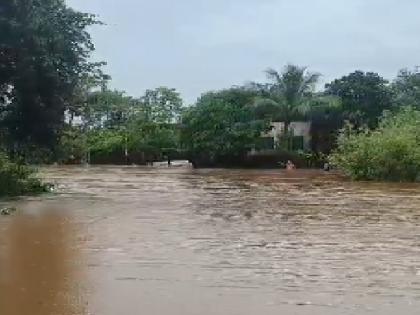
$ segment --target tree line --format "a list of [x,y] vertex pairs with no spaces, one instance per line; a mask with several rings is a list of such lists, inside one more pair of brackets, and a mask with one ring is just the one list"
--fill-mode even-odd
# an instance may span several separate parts
[[311,121],[312,146],[310,152],[298,152],[312,160],[313,156],[323,157],[338,149],[336,144],[344,145],[341,130],[350,124],[353,130],[376,130],[383,127],[382,113],[397,113],[403,108],[420,109],[420,74],[414,70],[401,70],[392,82],[373,72],[355,71],[331,82],[319,89],[320,74],[303,67],[289,64],[278,70],[267,69],[267,82],[254,82],[202,94],[194,104],[185,104],[177,91],[166,86],[148,90],[140,97],[132,97],[123,92],[109,89],[110,77],[102,72],[103,62],[91,62],[91,55],[95,48],[87,28],[101,23],[94,15],[75,11],[60,0],[16,0],[0,4],[0,35],[0,145],[11,159],[35,163],[57,162],[68,163],[94,162],[99,163],[145,163],[168,156],[187,158],[200,166],[240,166],[251,150],[258,150],[261,146],[261,135],[270,130],[272,121],[282,121],[285,129],[277,148],[285,153],[293,151],[293,132],[290,128],[292,121]]
[[[76,113],[65,112],[66,119],[57,144],[57,157],[65,162],[72,158],[76,163],[88,158],[95,163],[130,163],[142,164],[155,160],[161,160],[168,156],[187,158],[198,165],[207,166],[242,166],[250,151],[261,149],[262,135],[270,130],[272,122],[284,122],[284,132],[275,148],[285,153],[293,153],[312,159],[314,155],[326,162],[326,156],[336,149],[342,127],[351,125],[354,130],[369,129],[375,130],[379,126],[384,112],[396,113],[405,107],[420,108],[420,74],[414,71],[401,70],[395,79],[390,82],[374,72],[356,71],[326,84],[323,90],[316,89],[321,74],[310,72],[307,68],[288,64],[280,71],[270,69],[266,70],[268,81],[263,83],[250,83],[217,91],[206,92],[192,105],[186,106],[177,90],[164,87],[146,91],[142,97],[136,98],[128,96],[123,92],[107,89],[105,85],[98,90],[88,90]],[[311,121],[312,146],[310,152],[293,152],[293,130],[289,130],[292,121]]]

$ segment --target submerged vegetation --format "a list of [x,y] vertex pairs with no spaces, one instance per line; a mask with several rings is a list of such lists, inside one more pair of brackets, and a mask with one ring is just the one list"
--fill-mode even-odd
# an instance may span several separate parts
[[7,196],[14,196],[47,192],[48,190],[47,185],[41,183],[39,179],[35,177],[35,171],[29,167],[22,164],[11,162],[10,160],[4,153],[0,152],[0,197]]

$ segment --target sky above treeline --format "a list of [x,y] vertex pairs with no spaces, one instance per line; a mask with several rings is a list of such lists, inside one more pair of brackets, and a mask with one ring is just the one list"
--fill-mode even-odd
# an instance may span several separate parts
[[264,69],[271,67],[281,70],[285,64],[290,63],[306,66],[312,71],[323,73],[322,84],[358,69],[377,72],[388,79],[394,78],[400,68],[413,68],[420,65],[420,0],[214,0],[67,0],[68,4],[75,9],[96,14],[107,25],[94,27],[91,31],[97,49],[93,59],[108,61],[106,72],[112,76],[111,88],[122,89],[132,96],[140,96],[146,89],[161,86],[173,87],[180,91],[187,103],[193,103],[204,91],[220,89],[253,81],[265,81]]

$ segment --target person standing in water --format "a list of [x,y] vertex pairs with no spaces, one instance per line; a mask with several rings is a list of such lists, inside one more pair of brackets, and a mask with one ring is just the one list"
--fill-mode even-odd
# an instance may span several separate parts
[[286,164],[286,170],[295,170],[296,168],[295,164],[290,160],[288,160],[288,162]]

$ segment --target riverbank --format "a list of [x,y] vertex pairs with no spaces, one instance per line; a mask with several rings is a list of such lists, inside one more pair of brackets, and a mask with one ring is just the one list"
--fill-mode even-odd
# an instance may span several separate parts
[[25,195],[32,194],[37,194],[49,191],[48,190],[48,185],[44,184],[36,177],[35,170],[28,166],[21,164],[13,162],[4,154],[0,152],[0,197],[9,197]]

